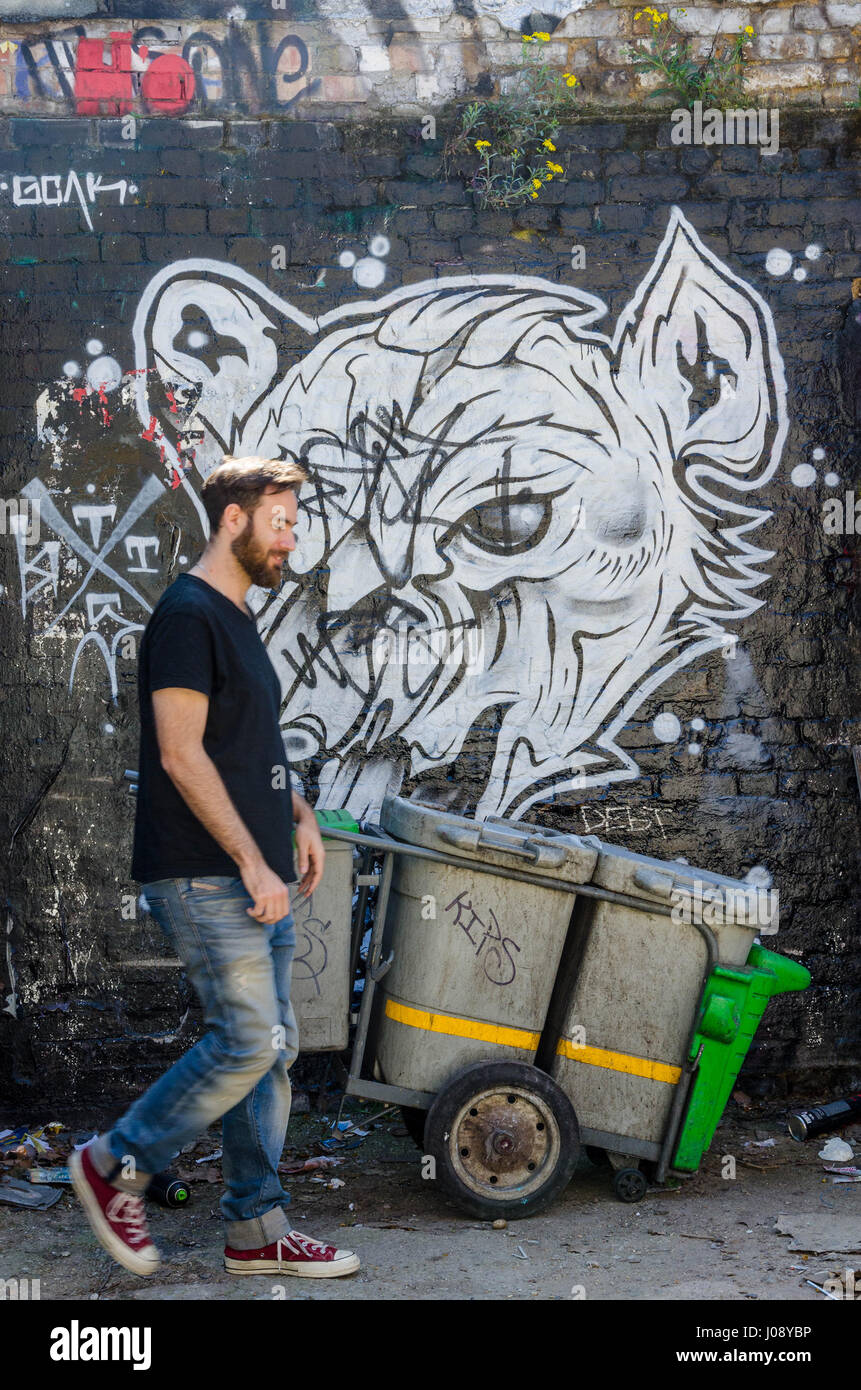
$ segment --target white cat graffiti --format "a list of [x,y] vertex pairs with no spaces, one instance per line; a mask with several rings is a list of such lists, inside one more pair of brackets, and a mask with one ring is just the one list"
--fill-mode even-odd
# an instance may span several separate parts
[[[162,269],[145,288],[134,322],[136,407],[143,427],[201,511],[195,485],[225,453],[296,457],[309,469],[290,574],[278,595],[256,594],[259,623],[282,682],[284,737],[293,759],[320,758],[321,803],[373,813],[387,787],[452,765],[473,728],[496,730],[476,814],[515,814],[561,791],[638,776],[637,763],[616,737],[647,696],[687,663],[727,644],[726,626],[753,613],[770,554],[749,538],[771,513],[749,497],[777,468],[787,428],[785,379],[767,303],[708,249],[676,208],[654,261],[608,338],[593,328],[606,306],[574,287],[518,275],[457,276],[416,284],[311,319],[247,273],[226,263],[190,259]],[[380,630],[412,633],[430,656],[420,664],[388,659]],[[450,635],[477,633],[478,663]]]

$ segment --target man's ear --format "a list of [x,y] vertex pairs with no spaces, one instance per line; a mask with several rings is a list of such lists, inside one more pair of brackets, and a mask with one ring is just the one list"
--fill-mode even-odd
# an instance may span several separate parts
[[224,262],[188,259],[158,273],[144,291],[133,324],[136,365],[136,397],[139,416],[150,437],[164,444],[169,463],[176,463],[181,448],[194,444],[196,468],[205,476],[224,454],[255,453],[256,440],[243,438],[243,428],[279,376],[283,357],[303,354],[317,326],[249,274]]
[[764,301],[704,246],[680,211],[675,207],[654,265],[620,319],[616,334],[619,388],[627,404],[633,405],[638,395],[660,411],[675,459],[700,455],[722,466],[719,472],[700,464],[697,476],[717,478],[742,491],[761,485],[777,466],[787,428],[785,377],[770,310]]

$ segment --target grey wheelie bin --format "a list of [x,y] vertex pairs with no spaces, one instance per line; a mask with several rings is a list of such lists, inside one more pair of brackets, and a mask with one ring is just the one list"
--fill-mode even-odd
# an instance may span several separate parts
[[565,961],[560,969],[552,1014],[561,1024],[551,1072],[574,1104],[588,1153],[599,1162],[601,1149],[616,1171],[614,1186],[622,1200],[635,1200],[646,1191],[646,1176],[635,1171],[641,1160],[658,1165],[673,1118],[684,1104],[693,1070],[689,1053],[692,1013],[703,989],[704,959],[710,976],[715,967],[745,967],[757,934],[773,926],[774,898],[746,884],[676,862],[661,861],[601,842],[592,884],[640,900],[637,907],[582,897],[575,908]]
[[[489,1057],[532,1063],[538,1047],[570,919],[571,900],[552,888],[510,879],[502,874],[470,873],[468,868],[406,857],[396,862],[388,903],[387,930],[396,941],[392,965],[381,984],[383,998],[376,1050],[378,1065],[388,1083],[436,1093],[455,1071]],[[534,875],[576,884],[590,879],[596,865],[598,851],[575,836],[545,836],[538,827],[489,825],[437,811],[397,798],[386,798],[381,819],[384,830],[399,840],[505,869],[529,867]]]

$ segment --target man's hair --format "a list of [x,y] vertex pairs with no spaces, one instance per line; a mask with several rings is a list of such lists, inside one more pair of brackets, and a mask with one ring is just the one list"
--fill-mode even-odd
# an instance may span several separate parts
[[291,488],[297,491],[309,475],[299,464],[291,460],[274,460],[256,456],[237,458],[225,455],[220,463],[208,476],[202,486],[201,499],[208,518],[212,535],[218,530],[225,508],[232,503],[237,503],[250,517],[258,506],[263,495],[268,491],[279,491]]

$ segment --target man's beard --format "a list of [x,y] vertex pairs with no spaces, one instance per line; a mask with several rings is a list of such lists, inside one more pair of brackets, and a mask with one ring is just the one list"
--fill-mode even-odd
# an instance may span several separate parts
[[253,533],[253,517],[248,517],[245,530],[231,542],[231,552],[248,577],[251,584],[270,589],[278,585],[280,581],[280,569],[274,565],[267,550],[262,546]]

